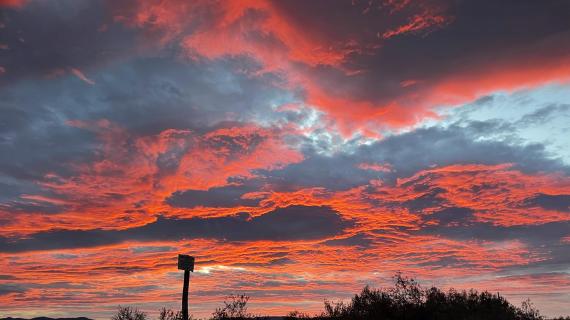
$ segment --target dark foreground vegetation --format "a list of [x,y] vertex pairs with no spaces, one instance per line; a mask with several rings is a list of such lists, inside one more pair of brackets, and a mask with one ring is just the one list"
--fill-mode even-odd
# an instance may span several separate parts
[[[545,319],[533,305],[530,300],[524,301],[520,307],[514,306],[500,295],[487,292],[449,290],[445,292],[435,287],[424,289],[413,279],[403,277],[399,274],[394,277],[395,283],[393,287],[382,289],[372,289],[367,286],[360,293],[355,295],[349,302],[333,302],[325,301],[322,313],[315,315],[310,315],[295,311],[291,312],[281,319],[308,319],[323,320],[327,319],[350,320],[356,319],[371,320],[496,320],[536,320]],[[210,319],[216,320],[235,319],[269,319],[269,317],[257,316],[248,312],[247,305],[249,297],[245,295],[231,295],[224,301],[223,306],[215,310]],[[130,307],[119,307],[119,312],[111,320],[147,320],[146,314]],[[158,320],[182,320],[181,313],[166,309],[162,309]],[[559,317],[558,320],[570,320],[570,317]]]

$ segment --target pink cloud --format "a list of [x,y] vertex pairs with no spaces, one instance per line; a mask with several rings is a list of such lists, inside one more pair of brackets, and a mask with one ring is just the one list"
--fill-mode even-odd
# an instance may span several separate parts
[[71,68],[70,71],[71,73],[81,80],[90,85],[95,85],[96,83],[92,80],[87,77],[82,71],[76,68]]

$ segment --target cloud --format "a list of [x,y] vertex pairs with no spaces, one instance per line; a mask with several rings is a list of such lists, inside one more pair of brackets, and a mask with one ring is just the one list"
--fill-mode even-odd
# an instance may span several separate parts
[[13,294],[16,293],[23,293],[28,290],[24,287],[16,284],[0,284],[0,296]]
[[436,211],[428,216],[425,220],[435,220],[441,225],[447,225],[451,223],[458,223],[463,224],[468,223],[473,216],[474,210],[469,208],[455,207],[449,207],[438,211]]
[[[285,186],[325,187],[331,190],[342,190],[365,184],[374,179],[380,179],[392,184],[396,179],[410,176],[420,171],[433,167],[446,166],[454,164],[480,164],[491,165],[512,163],[516,169],[531,173],[544,171],[570,173],[570,168],[559,159],[551,157],[546,151],[544,145],[538,143],[532,144],[517,143],[509,140],[493,139],[493,135],[511,131],[512,128],[499,122],[491,121],[470,121],[443,126],[437,125],[418,128],[405,133],[392,135],[372,143],[348,148],[330,155],[317,153],[310,147],[304,150],[305,160],[277,170],[258,170],[257,174],[277,185]],[[361,167],[361,163],[380,163],[390,166],[390,171],[371,171]]]
[[51,214],[55,214],[64,212],[64,207],[50,202],[45,201],[25,200],[23,199],[19,201],[7,201],[0,204],[0,210],[8,212],[17,213],[24,212],[28,213]]
[[441,194],[445,194],[447,190],[440,187],[436,186],[432,188],[429,186],[425,186],[421,184],[414,186],[414,191],[427,191],[412,199],[404,201],[402,204],[410,210],[410,211],[418,213],[422,212],[426,209],[431,208],[437,208],[446,203],[445,197],[442,197]]
[[539,247],[540,245],[551,244],[558,242],[567,235],[570,222],[566,221],[561,221],[532,225],[506,226],[498,226],[487,223],[473,223],[468,225],[456,226],[428,226],[421,230],[421,233],[430,234],[436,234],[448,238],[466,240],[473,239],[493,241],[500,241],[516,239],[530,244],[535,247]]
[[325,245],[334,247],[338,246],[343,247],[343,246],[352,247],[360,247],[365,248],[370,247],[373,242],[374,242],[374,238],[368,235],[364,234],[358,234],[345,238],[340,238],[328,240],[324,242]]
[[122,230],[55,230],[37,233],[22,239],[14,239],[4,238],[0,239],[0,252],[16,252],[69,249],[74,248],[84,248],[116,244],[127,241],[146,241],[194,239],[201,239],[206,238],[227,241],[257,241],[261,240],[282,241],[308,240],[319,239],[336,235],[353,224],[349,221],[345,220],[335,211],[329,207],[323,206],[302,206],[298,205],[275,209],[260,216],[246,219],[240,216],[230,217],[208,218],[174,219],[160,217],[156,221],[143,226]]
[[71,68],[71,73],[73,74],[81,80],[90,85],[95,85],[95,82],[87,77],[82,71],[76,68]]
[[[277,70],[284,73],[289,87],[302,89],[305,93],[305,102],[324,110],[347,136],[356,131],[377,132],[379,128],[401,128],[427,118],[438,118],[433,109],[440,106],[465,103],[498,90],[513,90],[567,80],[569,18],[562,14],[551,20],[552,12],[569,12],[568,3],[552,2],[546,5],[528,1],[523,5],[517,2],[502,3],[437,1],[411,2],[402,5],[386,2],[376,4],[316,1],[310,3],[262,1],[250,2],[229,1],[215,4],[199,2],[189,6],[182,1],[171,1],[163,7],[153,0],[142,0],[122,12],[130,25],[163,34],[162,43],[181,42],[188,55],[196,59],[218,60],[239,56],[252,56],[269,72]],[[197,17],[198,12],[209,12],[209,19],[203,20]],[[528,60],[541,61],[541,64],[529,65]],[[319,20],[314,18],[313,12],[320,12]],[[493,48],[483,51],[479,48]]]
[[437,11],[430,10],[426,10],[420,14],[415,15],[409,18],[407,23],[396,28],[391,30],[386,31],[382,34],[382,38],[387,39],[400,35],[403,35],[409,33],[415,33],[424,32],[426,33],[435,29],[444,27],[445,25],[450,23],[452,19],[443,15],[438,14]]
[[64,75],[69,68],[73,74],[78,75],[77,70],[89,70],[123,58],[128,54],[136,54],[138,46],[136,34],[129,30],[124,25],[113,23],[113,17],[105,10],[105,6],[102,2],[96,3],[83,0],[66,3],[54,3],[42,1],[31,1],[17,10],[6,10],[1,22],[3,26],[0,30],[0,35],[3,44],[7,45],[7,54],[3,54],[0,60],[0,65],[6,68],[6,72],[0,79],[0,86],[6,86],[20,80],[31,78],[54,78]]
[[176,207],[183,207],[190,208],[198,206],[211,207],[225,207],[248,206],[257,206],[262,199],[259,195],[252,197],[245,197],[247,193],[255,192],[260,190],[260,183],[247,183],[240,185],[231,185],[220,187],[215,187],[208,190],[195,190],[177,191],[167,198],[166,201],[169,205]]
[[[281,149],[279,127],[270,127],[265,130],[251,130],[256,126],[245,122],[263,118],[269,127],[281,118],[268,106],[276,99],[290,99],[286,92],[272,85],[270,77],[252,78],[230,72],[239,61],[197,66],[188,62],[168,58],[135,58],[129,63],[117,65],[113,69],[93,73],[93,78],[98,79],[97,86],[86,86],[72,77],[61,77],[53,79],[30,79],[5,86],[0,90],[0,110],[3,116],[0,126],[0,189],[7,189],[0,197],[13,205],[26,203],[18,196],[40,194],[52,197],[52,192],[38,185],[44,183],[60,183],[72,176],[81,175],[81,170],[90,164],[110,160],[102,158],[115,152],[109,148],[127,147],[140,152],[121,153],[124,157],[113,165],[121,166],[130,161],[145,161],[142,157],[153,157],[158,175],[167,176],[177,172],[180,162],[188,164],[192,157],[186,154],[191,150],[205,158],[211,152],[219,155],[218,171],[225,165],[221,158],[241,159],[257,150],[265,150],[266,156],[250,157],[254,167],[267,159],[285,157],[292,154]],[[122,131],[111,138],[111,126],[96,128],[95,123],[111,123],[114,128],[120,127]],[[148,144],[164,150],[154,154],[154,150],[142,150]],[[193,175],[213,176],[198,170]],[[240,166],[235,166],[233,174],[245,174],[249,168],[241,173],[235,171]],[[161,147],[158,143],[171,143]],[[104,136],[111,141],[100,140]],[[155,111],[159,105],[161,112]],[[225,182],[225,176],[220,181]]]
[[523,125],[543,125],[552,121],[553,117],[558,116],[563,116],[567,114],[570,109],[570,105],[566,104],[550,104],[540,108],[533,112],[529,114],[524,115],[516,124]]
[[[568,9],[567,4],[558,3],[547,6],[531,2],[509,5],[478,2],[474,3],[442,1],[446,7],[444,12],[453,17],[453,21],[426,36],[407,35],[388,39],[374,52],[355,52],[344,61],[344,65],[357,67],[361,72],[348,75],[333,67],[316,68],[307,72],[308,100],[341,121],[353,121],[352,125],[345,123],[348,128],[400,127],[410,125],[427,118],[438,118],[433,109],[445,105],[458,105],[499,90],[511,91],[523,88],[534,87],[552,82],[568,80],[568,70],[563,71],[557,66],[568,65],[566,53],[570,44],[566,39],[570,28],[567,17],[549,21],[550,13]],[[530,59],[543,62],[540,66],[530,66],[525,62]],[[337,22],[352,29],[360,24]],[[523,28],[525,32],[525,37],[515,37]],[[410,27],[423,24],[410,23]],[[415,84],[402,87],[402,83]],[[311,18],[307,13],[304,22]],[[483,47],[493,49],[481,51]],[[513,9],[518,14],[512,15]]]
[[554,195],[540,193],[529,199],[527,201],[528,206],[538,206],[545,209],[558,211],[565,212],[570,212],[570,195],[566,194]]
[[23,6],[26,2],[26,0],[0,0],[0,7],[15,7],[17,8]]

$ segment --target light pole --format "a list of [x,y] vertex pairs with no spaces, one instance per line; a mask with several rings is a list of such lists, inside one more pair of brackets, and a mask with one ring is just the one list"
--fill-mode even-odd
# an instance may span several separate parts
[[183,255],[179,254],[178,257],[178,269],[184,270],[184,280],[182,296],[182,312],[183,320],[188,320],[188,296],[189,284],[190,272],[194,272],[194,266],[195,258],[191,256],[187,255]]

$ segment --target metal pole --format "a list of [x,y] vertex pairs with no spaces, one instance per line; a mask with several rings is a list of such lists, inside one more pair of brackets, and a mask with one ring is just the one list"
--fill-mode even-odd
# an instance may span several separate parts
[[188,320],[188,295],[189,285],[190,271],[186,269],[185,271],[184,269],[184,282],[182,296],[182,312],[183,320]]

